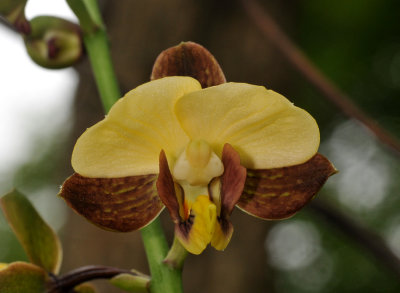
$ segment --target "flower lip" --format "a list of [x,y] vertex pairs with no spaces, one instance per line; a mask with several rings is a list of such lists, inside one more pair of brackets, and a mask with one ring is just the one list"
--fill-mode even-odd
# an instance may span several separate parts
[[231,213],[242,192],[246,176],[246,171],[244,167],[240,165],[240,159],[238,154],[229,144],[225,144],[222,156],[223,169],[220,176],[208,181],[204,185],[193,186],[186,179],[176,183],[171,173],[164,151],[160,155],[160,172],[157,183],[157,186],[160,197],[166,206],[175,224],[175,233],[179,240],[186,249],[192,253],[197,254],[204,250],[207,245],[211,243],[216,249],[221,250],[225,249],[229,242],[233,232],[233,227],[229,219]]

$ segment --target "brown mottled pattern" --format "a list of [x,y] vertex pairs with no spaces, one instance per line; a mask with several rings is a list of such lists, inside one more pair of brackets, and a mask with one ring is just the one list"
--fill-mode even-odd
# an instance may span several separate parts
[[247,170],[247,177],[243,193],[238,203],[239,207],[249,213],[265,219],[283,219],[291,216],[299,210],[312,199],[315,194],[319,191],[328,178],[336,172],[336,170],[329,160],[320,154],[317,154],[308,161],[302,164],[288,167],[262,170]]
[[87,218],[88,220],[104,229],[125,232],[136,230],[146,225],[159,214],[163,207],[163,205],[158,196],[156,188],[156,184],[157,175],[153,174],[118,178],[88,178],[75,173],[65,181],[59,195],[64,198],[68,205],[81,215]]
[[218,63],[211,53],[202,46],[193,42],[183,42],[180,44],[163,51],[156,59],[151,76],[152,80],[168,76],[189,76],[198,80],[203,88],[225,83],[226,81],[224,74]]

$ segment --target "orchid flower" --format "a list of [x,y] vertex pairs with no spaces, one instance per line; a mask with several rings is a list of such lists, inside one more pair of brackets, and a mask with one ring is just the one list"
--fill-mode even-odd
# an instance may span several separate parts
[[314,119],[305,111],[295,106],[283,96],[264,87],[241,83],[227,83],[203,89],[198,81],[190,77],[176,76],[163,78],[146,83],[130,91],[113,106],[105,119],[86,130],[76,143],[72,156],[72,166],[76,173],[65,182],[60,194],[72,208],[95,224],[106,229],[120,231],[130,231],[139,229],[150,223],[166,206],[175,225],[175,235],[183,246],[192,254],[200,254],[208,244],[219,250],[225,249],[231,239],[233,228],[229,218],[235,205],[251,215],[265,219],[280,219],[289,217],[305,205],[315,194],[334,170],[329,161],[317,153],[319,142],[319,129]]

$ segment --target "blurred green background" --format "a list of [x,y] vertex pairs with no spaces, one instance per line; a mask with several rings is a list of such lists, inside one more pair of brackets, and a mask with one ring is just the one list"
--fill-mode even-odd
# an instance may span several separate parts
[[[328,180],[318,197],[330,200],[334,206],[381,236],[394,253],[400,258],[400,171],[399,156],[380,143],[359,123],[345,116],[300,76],[266,38],[260,32],[237,1],[153,0],[122,1],[102,1],[102,10],[108,29],[115,67],[123,93],[148,80],[154,60],[161,51],[182,41],[196,41],[210,50],[218,60],[228,80],[264,85],[283,94],[296,104],[310,112],[318,121],[321,132],[321,153],[329,158],[340,172]],[[187,292],[400,292],[400,281],[396,275],[364,248],[307,208],[290,219],[277,222],[264,222],[248,216],[237,210],[233,213],[234,237],[224,253],[209,248],[202,256],[190,256],[185,266],[184,283]],[[400,140],[400,33],[399,16],[400,2],[393,0],[282,1],[274,0],[259,1],[291,38],[318,67],[361,108],[386,129]],[[119,234],[101,231],[67,209],[61,199],[56,198],[58,187],[72,171],[69,161],[74,141],[88,127],[103,117],[100,103],[87,60],[74,67],[80,78],[72,110],[60,109],[71,113],[64,124],[50,135],[31,139],[31,156],[21,163],[12,178],[2,176],[0,183],[7,186],[12,181],[14,185],[27,193],[49,221],[57,229],[64,245],[64,261],[62,272],[87,264],[103,264],[148,271],[139,233]],[[26,259],[25,255],[2,217],[0,217],[0,262]],[[172,231],[168,216],[163,213],[163,222],[170,236]],[[115,292],[103,282],[99,282],[104,292]],[[38,133],[47,133],[43,127]],[[31,88],[33,98],[36,91]]]

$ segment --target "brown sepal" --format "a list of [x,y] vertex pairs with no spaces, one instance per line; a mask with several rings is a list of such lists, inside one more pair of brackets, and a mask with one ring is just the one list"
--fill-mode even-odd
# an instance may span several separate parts
[[[209,187],[210,198],[214,201],[220,196],[220,213],[218,215],[217,220],[221,228],[221,232],[226,236],[223,237],[231,236],[233,231],[233,227],[229,219],[234,207],[240,198],[243,190],[246,178],[246,168],[240,165],[240,156],[229,143],[225,143],[222,154],[222,162],[224,166],[224,173],[220,178],[221,186],[218,194],[214,195],[213,193],[219,191]],[[219,203],[213,202],[218,205]]]
[[165,50],[158,56],[153,67],[151,78],[153,80],[168,76],[189,76],[198,80],[203,88],[221,84],[226,82],[226,81],[223,71],[214,57],[209,51],[199,44],[192,42],[183,42],[178,45]]
[[247,169],[247,177],[243,193],[237,205],[246,212],[255,216],[266,219],[281,219],[289,217],[293,215],[312,199],[317,192],[322,188],[328,177],[336,173],[337,171],[330,161],[319,153],[303,164],[287,167],[262,170],[257,170]]
[[96,225],[107,230],[112,230],[122,232],[126,232],[136,230],[146,225],[156,217],[163,210],[163,205],[158,196],[155,184],[158,176],[153,174],[118,178],[88,178],[75,173],[65,181],[59,194],[67,203],[70,207]]
[[162,150],[159,157],[159,173],[156,185],[157,187],[158,193],[161,200],[167,208],[174,223],[177,224],[180,222],[179,209],[180,209],[175,190],[175,186],[172,175],[170,171],[167,159],[164,151]]
[[246,179],[246,168],[240,165],[240,157],[239,155],[230,144],[226,143],[224,146],[222,154],[222,162],[224,166],[224,172],[221,178],[221,216],[226,217],[231,214],[233,209],[240,198],[243,190]]
[[185,219],[181,217],[179,211],[181,207],[180,206],[178,201],[177,196],[181,196],[181,202],[185,201],[184,200],[183,196],[183,191],[180,191],[178,195],[174,186],[176,186],[169,168],[168,162],[164,151],[162,150],[159,157],[159,175],[157,181],[157,188],[159,196],[164,204],[167,208],[172,219],[175,224],[175,231],[176,235],[180,235],[182,239],[187,239],[193,223],[193,217],[189,215],[189,218]]

